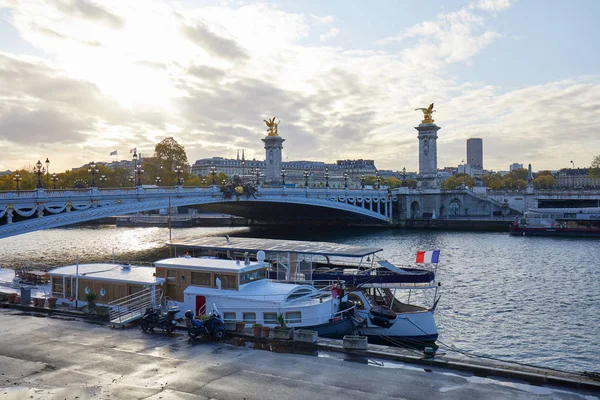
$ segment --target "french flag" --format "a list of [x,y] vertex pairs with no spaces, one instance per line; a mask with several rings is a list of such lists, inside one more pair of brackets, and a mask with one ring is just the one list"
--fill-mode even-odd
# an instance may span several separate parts
[[438,263],[440,251],[439,250],[435,250],[433,251],[418,251],[416,255],[416,263]]

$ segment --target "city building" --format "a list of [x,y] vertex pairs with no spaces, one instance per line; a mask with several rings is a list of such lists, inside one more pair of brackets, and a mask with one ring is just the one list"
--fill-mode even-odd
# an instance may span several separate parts
[[[303,186],[307,182],[310,187],[320,187],[329,182],[330,187],[344,187],[344,177],[346,173],[348,187],[360,187],[360,176],[376,176],[377,170],[373,160],[359,160],[339,160],[335,163],[327,163],[319,161],[309,161],[303,160],[282,162],[282,170],[285,174],[285,181],[287,185]],[[218,174],[222,172],[228,176],[238,175],[247,180],[256,180],[258,175],[260,184],[264,184],[266,165],[264,160],[246,160],[242,158],[232,159],[217,157],[199,159],[190,167],[193,175],[210,176],[212,169]],[[328,177],[326,180],[326,172]]]
[[475,169],[483,169],[483,143],[481,138],[471,138],[467,140],[467,164],[469,164]]
[[558,171],[554,176],[557,188],[573,188],[577,189],[600,188],[600,178],[592,178],[589,174],[589,168],[566,168]]
[[518,169],[523,169],[523,164],[518,163],[514,163],[509,166],[509,171],[511,172]]

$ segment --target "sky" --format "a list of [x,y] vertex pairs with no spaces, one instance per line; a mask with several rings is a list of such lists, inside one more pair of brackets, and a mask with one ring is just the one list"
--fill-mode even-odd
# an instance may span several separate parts
[[341,159],[373,159],[379,169],[418,171],[418,143],[416,127],[423,117],[418,108],[436,104],[433,116],[438,127],[438,167],[457,166],[466,159],[466,139],[483,138],[484,168],[504,172],[512,163],[531,164],[534,171],[589,166],[600,150],[600,68],[599,35],[600,0],[426,0],[422,1],[292,0],[265,2],[243,1],[160,1],[0,0],[0,171],[32,167],[37,160],[50,159],[50,172],[59,172],[88,163],[130,158],[129,150],[134,147],[145,156],[152,155],[156,143],[170,135],[185,147],[190,163],[206,157],[235,157],[243,148],[246,158],[264,160],[265,119],[277,117],[284,142],[283,159],[334,162]]

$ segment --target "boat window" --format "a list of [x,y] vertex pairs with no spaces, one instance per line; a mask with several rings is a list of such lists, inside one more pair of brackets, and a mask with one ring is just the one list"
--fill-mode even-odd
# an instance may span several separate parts
[[177,275],[176,273],[177,271],[173,269],[169,270],[167,270],[167,279],[168,281],[175,280]]
[[219,279],[221,283],[221,288],[224,289],[236,289],[237,287],[237,275],[229,274],[214,274],[214,287],[218,287],[217,283],[217,279]]
[[240,277],[240,285],[243,284],[258,280],[265,279],[266,277],[266,270],[262,269],[260,270],[252,271],[247,273],[241,274]]
[[211,274],[208,272],[191,272],[191,284],[194,285],[209,287],[211,286]]
[[256,313],[252,312],[244,312],[243,315],[243,321],[247,323],[256,323]]
[[223,314],[223,318],[224,322],[232,322],[236,321],[236,313],[234,312],[224,312]]
[[302,297],[312,293],[313,292],[309,289],[300,289],[290,294],[287,298],[288,301]]
[[300,311],[290,311],[285,313],[285,319],[287,323],[300,323],[302,322],[301,313]]
[[264,313],[263,314],[263,319],[265,324],[277,324],[277,313],[273,312],[266,312]]
[[364,304],[362,300],[358,295],[352,293],[348,295],[348,300],[354,302],[356,306],[356,309],[365,309]]

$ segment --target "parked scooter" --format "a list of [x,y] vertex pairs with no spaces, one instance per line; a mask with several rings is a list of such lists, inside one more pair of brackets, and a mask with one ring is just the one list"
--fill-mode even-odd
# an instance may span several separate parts
[[184,314],[186,318],[186,325],[188,328],[188,336],[191,338],[195,338],[199,336],[211,336],[216,339],[219,340],[223,339],[225,335],[225,325],[219,314],[215,311],[208,315],[208,318],[204,320],[199,320],[194,318],[194,314],[191,310],[187,310]]
[[141,324],[140,323],[141,328],[144,332],[149,330],[152,331],[157,327],[161,329],[166,333],[172,333],[175,329],[176,324],[175,315],[181,310],[177,307],[169,307],[166,314],[161,313],[160,307],[155,308],[151,307],[146,310],[145,316],[143,316]]

